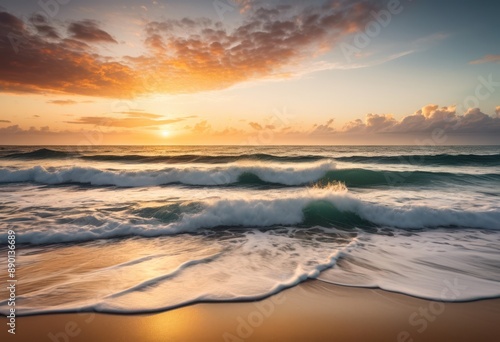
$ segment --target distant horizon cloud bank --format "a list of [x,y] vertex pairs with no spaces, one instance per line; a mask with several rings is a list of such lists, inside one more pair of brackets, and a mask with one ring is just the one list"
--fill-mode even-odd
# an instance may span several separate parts
[[[364,119],[355,119],[340,127],[334,127],[335,118],[331,118],[327,122],[305,127],[279,117],[263,122],[248,121],[242,126],[227,126],[222,129],[217,129],[206,119],[186,125],[180,129],[171,127],[170,125],[199,118],[198,116],[174,117],[166,119],[161,115],[137,111],[118,113],[108,116],[81,117],[69,123],[87,127],[77,130],[65,130],[55,131],[46,126],[39,128],[31,127],[27,129],[15,124],[0,128],[0,144],[52,144],[51,141],[59,141],[63,144],[101,145],[112,144],[224,144],[251,145],[297,144],[312,145],[333,143],[338,144],[415,144],[422,143],[438,145],[453,144],[500,144],[500,106],[495,107],[495,114],[487,115],[478,108],[472,108],[462,115],[457,114],[456,106],[441,106],[430,104],[411,114],[398,119],[391,114],[367,114]],[[7,120],[1,120],[0,124],[12,123]]]

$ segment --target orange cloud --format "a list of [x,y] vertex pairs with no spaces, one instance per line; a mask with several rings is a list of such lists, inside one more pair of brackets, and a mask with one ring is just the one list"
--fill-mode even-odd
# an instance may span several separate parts
[[257,130],[261,130],[263,129],[262,125],[261,125],[258,123],[254,122],[250,122],[249,124],[253,129]]
[[155,114],[139,112],[122,112],[129,117],[124,118],[108,117],[101,116],[97,117],[81,117],[76,121],[68,121],[65,123],[110,127],[133,128],[157,126],[171,124],[183,121],[194,117],[193,116],[170,119],[161,119],[163,116]]
[[275,77],[290,74],[285,68],[296,66],[303,61],[311,58],[320,47],[324,53],[344,36],[360,30],[371,19],[370,12],[376,7],[371,0],[341,1],[332,6],[329,1],[320,6],[310,6],[298,11],[292,10],[291,6],[281,6],[265,8],[255,6],[254,2],[242,0],[240,4],[245,11],[242,23],[229,32],[219,23],[206,18],[157,21],[146,24],[145,52],[137,57],[124,56],[116,59],[100,55],[94,47],[94,43],[116,43],[115,39],[94,21],[86,20],[71,23],[66,27],[70,35],[62,38],[56,29],[42,19],[34,17],[36,33],[26,27],[22,20],[6,12],[0,12],[0,92],[46,92],[121,98],[156,93],[189,93],[226,88],[238,83],[260,78]]
[[[169,142],[175,144],[241,144],[245,145],[300,144],[410,144],[430,139],[436,131],[445,133],[441,143],[452,144],[500,144],[500,115],[489,116],[478,109],[470,109],[463,115],[458,115],[454,107],[440,107],[436,105],[428,105],[414,113],[398,119],[385,114],[368,114],[364,120],[354,120],[338,130],[333,126],[334,120],[330,119],[323,123],[307,126],[302,123],[272,126],[266,122],[253,122],[261,130],[256,130],[247,126],[247,129],[229,126],[215,129],[206,119],[178,130]],[[115,144],[153,144],[164,143],[164,139],[156,132],[150,132],[155,126],[183,121],[193,117],[185,117],[169,119],[160,119],[156,114],[140,112],[123,112],[121,117],[83,117],[71,122],[80,126],[79,130],[52,131],[47,127],[23,129],[18,124],[0,128],[0,143],[10,144],[79,143],[97,143],[91,137],[99,137],[98,143]]]
[[129,96],[140,93],[135,87],[135,71],[128,66],[98,55],[91,47],[83,41],[70,38],[56,40],[34,33],[26,27],[23,21],[6,12],[0,12],[0,91],[5,92],[44,93],[48,92],[110,97],[118,97]]
[[79,102],[72,100],[51,100],[46,102],[50,104],[63,105],[71,105],[76,104]]
[[314,124],[313,129],[310,133],[310,135],[326,135],[331,134],[336,132],[335,128],[333,128],[334,119],[330,119],[324,124],[315,125]]
[[490,54],[488,55],[487,55],[482,58],[475,60],[471,61],[470,64],[474,64],[493,63],[500,63],[500,55],[494,55]]

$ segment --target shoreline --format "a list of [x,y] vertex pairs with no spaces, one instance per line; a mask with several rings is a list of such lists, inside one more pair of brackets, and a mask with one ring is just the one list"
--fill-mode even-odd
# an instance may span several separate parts
[[[382,290],[334,285],[315,280],[311,280],[259,301],[212,303],[199,303],[157,313],[139,314],[104,314],[91,312],[46,314],[16,317],[16,335],[9,334],[5,322],[1,333],[2,341],[233,341],[398,341],[500,341],[500,298],[461,302],[437,302]],[[2,321],[7,322],[6,318],[2,315]]]

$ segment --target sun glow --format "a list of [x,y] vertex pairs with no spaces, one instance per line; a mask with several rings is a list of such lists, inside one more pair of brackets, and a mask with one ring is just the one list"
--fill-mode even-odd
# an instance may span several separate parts
[[161,133],[162,136],[164,137],[168,137],[170,136],[170,132],[166,130],[163,130]]

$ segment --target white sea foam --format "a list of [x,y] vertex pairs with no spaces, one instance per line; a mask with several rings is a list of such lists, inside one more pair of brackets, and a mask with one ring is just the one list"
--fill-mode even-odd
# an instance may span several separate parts
[[345,286],[374,287],[438,301],[457,301],[496,297],[500,296],[500,267],[495,256],[500,246],[500,234],[487,233],[476,230],[434,230],[410,234],[400,231],[395,231],[390,235],[364,234],[360,239],[358,247],[335,267],[325,271],[319,276],[320,280]]
[[[334,225],[350,225],[353,229],[361,221],[383,227],[414,229],[447,227],[479,228],[496,230],[500,229],[500,210],[467,211],[445,208],[439,209],[426,206],[406,206],[398,207],[366,202],[346,192],[332,192],[327,189],[309,189],[295,192],[286,197],[273,199],[263,198],[254,198],[248,199],[235,197],[226,199],[214,198],[198,203],[199,211],[186,210],[182,211],[185,205],[174,209],[179,211],[177,220],[165,223],[154,218],[138,218],[134,216],[129,217],[133,222],[128,221],[121,213],[120,218],[106,217],[101,213],[74,219],[71,223],[29,227],[31,228],[18,236],[19,243],[44,244],[114,238],[134,235],[148,237],[196,232],[202,229],[224,227],[255,227],[292,226],[304,223],[307,211],[312,211],[312,223],[316,222]],[[1,233],[0,242],[6,242],[6,233]],[[353,215],[360,220],[352,222]]]
[[[259,299],[293,286],[309,278],[315,278],[324,270],[335,265],[336,261],[356,247],[357,239],[353,237],[338,239],[335,234],[330,236],[318,234],[318,239],[306,240],[294,236],[294,228],[281,233],[252,231],[218,242],[191,238],[187,244],[179,238],[156,245],[150,241],[125,243],[117,247],[112,245],[106,246],[118,256],[130,255],[131,261],[121,263],[111,268],[87,265],[87,271],[76,270],[66,274],[67,270],[54,282],[46,282],[46,278],[30,279],[40,283],[31,290],[23,292],[23,301],[17,312],[21,314],[74,311],[82,308],[104,312],[121,313],[134,313],[163,310],[201,301],[231,301]],[[51,252],[31,261],[39,266],[55,257]],[[168,250],[176,245],[183,245],[188,250],[162,254],[158,250]],[[134,257],[135,253],[142,252],[146,245],[153,258]],[[7,301],[0,301],[0,312],[4,313],[8,311]],[[108,287],[86,286],[97,282]],[[88,247],[89,253],[95,252],[96,247]],[[73,250],[69,257],[77,255]],[[99,260],[92,260],[94,264],[99,264]],[[53,296],[54,291],[61,295]]]
[[228,164],[223,167],[204,167],[182,166],[166,168],[160,170],[130,171],[102,170],[90,167],[68,167],[60,169],[47,169],[41,166],[37,166],[26,169],[0,169],[0,183],[27,182],[32,182],[44,184],[58,184],[73,183],[97,185],[113,185],[121,187],[139,187],[161,185],[175,183],[181,183],[191,185],[225,185],[238,182],[241,175],[252,174],[266,182],[288,185],[300,185],[309,183],[317,180],[324,176],[326,172],[335,168],[335,164],[331,162],[317,162],[304,165],[298,164],[291,165],[254,163],[251,165],[239,163]]
[[[441,302],[473,300],[500,296],[500,272],[494,255],[500,246],[499,236],[477,230],[450,231],[446,230],[422,231],[409,235],[403,231],[394,230],[392,235],[379,235],[356,230],[350,234],[332,228],[318,229],[281,228],[267,231],[250,230],[237,234],[227,233],[219,239],[213,235],[211,240],[201,236],[176,236],[165,239],[132,239],[106,244],[106,252],[114,255],[116,260],[90,258],[84,268],[58,268],[58,277],[48,272],[55,259],[65,256],[66,262],[72,264],[83,258],[102,252],[102,244],[62,247],[40,251],[25,246],[25,262],[31,264],[34,270],[17,311],[21,314],[90,310],[113,313],[138,313],[165,310],[189,304],[206,301],[235,301],[260,299],[309,279],[315,279],[341,285],[363,287],[375,287]],[[6,301],[0,301],[0,313],[6,313],[9,308]]]

